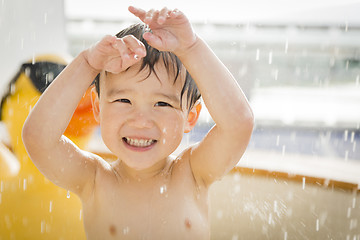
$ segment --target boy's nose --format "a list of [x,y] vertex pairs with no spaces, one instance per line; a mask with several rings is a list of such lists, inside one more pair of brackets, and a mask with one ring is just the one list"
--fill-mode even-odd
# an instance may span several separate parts
[[138,110],[133,113],[128,122],[131,127],[138,128],[151,128],[154,126],[154,122],[151,116],[147,111],[142,110]]

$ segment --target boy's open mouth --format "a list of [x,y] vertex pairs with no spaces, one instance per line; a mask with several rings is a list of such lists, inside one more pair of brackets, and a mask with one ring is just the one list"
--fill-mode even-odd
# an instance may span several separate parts
[[135,139],[127,137],[123,137],[123,141],[127,144],[133,147],[145,148],[150,146],[156,143],[157,141],[158,140],[150,139]]

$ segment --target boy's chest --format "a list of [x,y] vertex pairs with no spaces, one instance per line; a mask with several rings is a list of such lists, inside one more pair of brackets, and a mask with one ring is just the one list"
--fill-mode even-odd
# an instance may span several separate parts
[[[190,183],[185,181],[183,182],[160,181],[150,184],[139,184],[122,183],[121,187],[109,189],[106,185],[102,189],[98,189],[93,201],[84,204],[84,219],[85,225],[98,226],[97,233],[101,232],[105,235],[115,238],[129,237],[129,239],[175,239],[178,235],[182,240],[186,235],[188,239],[207,239],[209,230],[207,200],[207,194],[197,189]],[[89,227],[85,230],[88,232]]]

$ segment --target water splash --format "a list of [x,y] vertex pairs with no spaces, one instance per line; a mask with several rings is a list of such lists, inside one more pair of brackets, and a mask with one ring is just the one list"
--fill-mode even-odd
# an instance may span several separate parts
[[66,198],[67,197],[68,200],[70,197],[70,191],[68,189],[67,194]]

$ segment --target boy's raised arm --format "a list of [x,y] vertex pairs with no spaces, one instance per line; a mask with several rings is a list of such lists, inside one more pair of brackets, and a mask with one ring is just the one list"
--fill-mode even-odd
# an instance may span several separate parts
[[151,46],[163,51],[171,51],[176,54],[194,79],[203,97],[205,103],[212,117],[216,124],[207,135],[200,144],[190,151],[190,161],[193,172],[198,181],[202,181],[206,186],[224,175],[233,168],[240,159],[244,152],[250,139],[253,127],[253,113],[243,92],[232,75],[202,39],[197,36],[193,31],[190,23],[184,14],[177,10],[171,11],[165,8],[160,11],[151,10],[147,12],[138,8],[130,7],[129,11],[151,27],[152,33],[145,33],[144,37]]
[[244,94],[234,78],[228,70],[209,48],[204,41],[198,38],[195,44],[190,48],[186,54],[179,57],[192,76],[195,80],[211,116],[216,124],[201,142],[191,151],[190,160],[194,174],[200,176],[205,184],[209,184],[228,173],[238,162],[245,151],[250,139],[253,128],[253,113]]
[[[63,134],[71,118],[74,111],[83,95],[97,75],[102,69],[111,72],[120,72],[140,60],[144,53],[142,46],[134,37],[126,37],[122,39],[118,39],[112,36],[107,36],[93,47],[83,52],[76,57],[52,83],[42,95],[25,122],[22,135],[24,143],[29,155],[34,163],[43,174],[53,182],[60,186],[70,190],[78,194],[82,193],[88,182],[91,183],[95,176],[97,165],[103,161],[96,156],[81,150],[68,139]],[[134,58],[135,52],[141,58]]]

